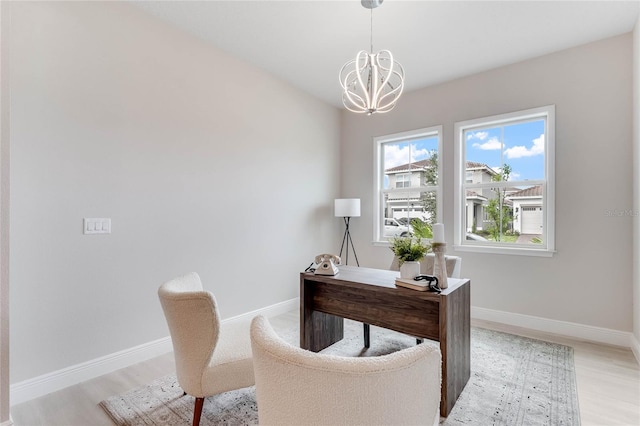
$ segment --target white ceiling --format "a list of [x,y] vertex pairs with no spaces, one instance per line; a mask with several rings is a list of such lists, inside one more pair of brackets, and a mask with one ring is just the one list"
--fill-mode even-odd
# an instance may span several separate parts
[[[640,0],[622,1],[479,1],[428,1],[386,0],[373,14],[373,35],[374,51],[389,49],[406,70],[406,92],[445,81],[631,31],[640,11]],[[362,7],[359,0],[273,1],[211,1],[155,1],[133,2],[136,6],[193,34],[287,81],[291,84],[335,106],[342,106],[338,70],[360,50],[370,50],[370,11]]]

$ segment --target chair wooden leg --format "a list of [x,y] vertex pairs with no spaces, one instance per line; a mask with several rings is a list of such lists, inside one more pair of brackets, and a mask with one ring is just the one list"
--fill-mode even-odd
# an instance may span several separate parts
[[370,346],[370,325],[363,322],[364,347],[367,348],[371,347]]
[[195,400],[194,413],[193,422],[193,426],[199,426],[202,411],[204,402],[204,398],[196,398]]

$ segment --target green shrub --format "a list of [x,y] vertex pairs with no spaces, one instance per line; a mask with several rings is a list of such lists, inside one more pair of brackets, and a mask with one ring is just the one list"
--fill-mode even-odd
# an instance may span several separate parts
[[413,230],[414,237],[429,239],[433,238],[431,226],[426,222],[418,218],[413,218],[410,223]]

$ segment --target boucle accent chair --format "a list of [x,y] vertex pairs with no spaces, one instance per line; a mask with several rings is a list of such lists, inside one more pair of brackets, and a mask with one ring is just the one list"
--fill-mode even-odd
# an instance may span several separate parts
[[250,322],[247,321],[221,325],[216,301],[212,293],[204,291],[198,273],[190,273],[164,283],[157,292],[168,324],[173,346],[178,383],[185,393],[195,397],[193,425],[198,426],[199,424],[205,397],[254,385],[254,379],[249,332]]
[[260,425],[297,425],[437,425],[439,421],[439,409],[441,390],[441,353],[437,344],[427,343],[379,357],[344,357],[311,352],[288,344],[275,333],[266,318],[258,315],[251,324],[251,341],[253,353],[259,421]]

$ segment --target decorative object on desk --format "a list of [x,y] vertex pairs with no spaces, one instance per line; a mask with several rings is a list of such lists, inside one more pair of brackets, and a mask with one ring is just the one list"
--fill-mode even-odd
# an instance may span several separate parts
[[420,261],[405,261],[400,267],[400,272],[401,278],[406,279],[412,279],[420,273]]
[[446,244],[444,238],[444,226],[440,223],[433,224],[433,237],[432,250],[435,255],[433,275],[437,277],[439,281],[439,285],[441,289],[445,289],[448,287],[447,276],[447,272],[445,260]]
[[446,243],[441,243],[433,242],[432,245],[432,250],[435,255],[433,273],[433,275],[437,277],[439,281],[439,285],[442,290],[448,288],[447,274],[445,258],[446,247]]
[[342,98],[344,106],[350,111],[370,115],[377,112],[384,113],[393,109],[404,88],[404,69],[399,63],[395,61],[391,52],[387,50],[383,50],[377,53],[373,54],[373,9],[381,5],[384,0],[361,0],[362,6],[371,10],[371,37],[370,44],[371,52],[359,51],[354,59],[346,63],[340,71],[339,78],[343,93]]
[[315,257],[315,262],[317,265],[314,271],[314,274],[319,275],[328,275],[332,276],[336,275],[339,271],[336,265],[341,265],[341,257],[330,254],[321,254]]
[[412,279],[397,278],[395,281],[396,286],[403,287],[415,290],[422,291],[430,291],[435,292],[439,294],[441,290],[438,286],[438,280],[435,276],[425,275],[421,274]]
[[396,237],[391,240],[391,244],[390,248],[394,254],[398,257],[401,278],[406,279],[411,279],[420,274],[420,265],[419,261],[425,256],[429,249],[428,245],[423,243],[421,239],[415,239],[411,237]]
[[360,217],[361,214],[360,209],[360,199],[351,198],[353,199],[335,199],[334,204],[334,211],[335,217],[342,217],[345,224],[345,230],[339,255],[342,259],[344,247],[346,243],[346,248],[344,260],[345,260],[344,264],[348,265],[349,243],[351,243],[351,248],[356,261],[357,267],[359,264],[357,256],[350,233],[350,218],[355,217]]
[[444,235],[444,225],[441,223],[435,223],[432,228],[433,240],[434,243],[443,243],[445,242]]
[[[559,425],[580,426],[580,417],[576,386],[573,349],[566,346],[494,331],[472,327],[470,339],[471,349],[471,376],[449,416],[441,419],[440,426],[511,425]],[[146,385],[106,399],[99,404],[118,426],[133,425],[149,425],[188,424],[193,411],[193,397],[183,395],[174,375],[166,375]],[[200,426],[228,424],[258,425],[258,414],[254,386],[206,398]],[[346,338],[322,351],[322,353],[344,356],[381,356],[415,345],[415,339],[408,335],[372,326],[371,332],[376,336],[369,349],[363,350],[359,323],[345,319],[344,330]],[[290,328],[275,330],[290,344],[298,344],[299,330],[297,325]]]

